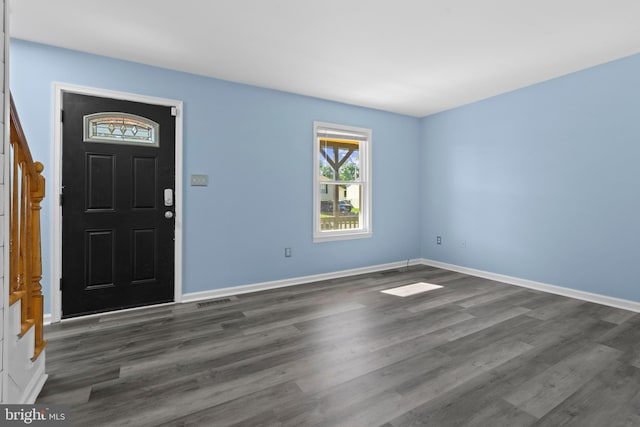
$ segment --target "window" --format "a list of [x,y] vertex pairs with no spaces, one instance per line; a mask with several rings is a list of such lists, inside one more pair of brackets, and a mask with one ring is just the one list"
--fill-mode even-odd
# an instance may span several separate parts
[[84,142],[94,142],[151,146],[154,147],[159,147],[159,124],[149,119],[131,114],[119,112],[102,112],[84,116],[83,128],[84,134]]
[[315,242],[366,237],[371,237],[371,209],[370,160],[371,130],[321,122],[314,122],[314,229],[313,236]]

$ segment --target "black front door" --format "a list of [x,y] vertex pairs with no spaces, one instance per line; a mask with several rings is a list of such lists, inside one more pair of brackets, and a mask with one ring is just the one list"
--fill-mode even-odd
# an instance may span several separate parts
[[174,301],[174,248],[175,122],[171,107],[69,93],[63,93],[62,200],[62,318],[79,315]]

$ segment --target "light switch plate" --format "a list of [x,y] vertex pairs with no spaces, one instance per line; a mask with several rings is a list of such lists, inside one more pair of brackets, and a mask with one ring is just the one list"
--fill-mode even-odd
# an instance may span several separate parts
[[190,182],[192,187],[193,186],[208,186],[208,175],[191,175]]

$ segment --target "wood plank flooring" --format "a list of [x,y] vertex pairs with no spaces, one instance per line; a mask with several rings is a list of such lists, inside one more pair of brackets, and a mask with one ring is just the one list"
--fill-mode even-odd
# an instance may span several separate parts
[[[225,302],[201,305],[193,303],[159,307],[68,321],[46,327],[48,381],[36,403],[69,405],[72,425],[191,426],[492,426],[640,426],[640,314],[522,288],[430,267],[417,266],[231,297]],[[386,289],[416,282],[439,284],[442,288],[405,298],[379,293]]]

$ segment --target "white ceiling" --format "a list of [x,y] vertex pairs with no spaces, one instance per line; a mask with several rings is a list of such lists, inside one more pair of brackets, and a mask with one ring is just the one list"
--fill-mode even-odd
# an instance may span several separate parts
[[640,52],[640,0],[231,0],[11,0],[10,33],[13,37],[233,81],[416,116],[423,116]]

